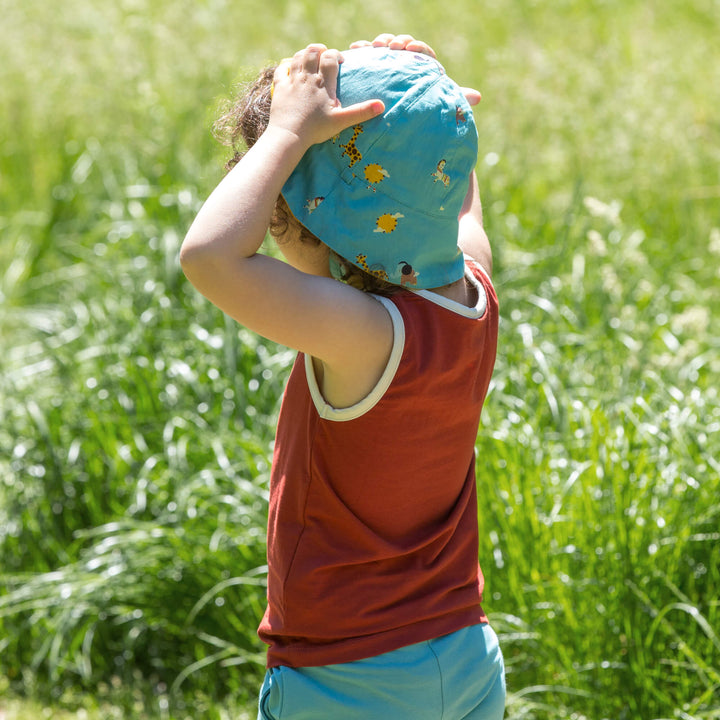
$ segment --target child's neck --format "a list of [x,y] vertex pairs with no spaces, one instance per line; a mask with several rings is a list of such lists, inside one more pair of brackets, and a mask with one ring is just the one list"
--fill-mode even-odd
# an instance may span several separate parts
[[454,301],[467,307],[473,308],[477,304],[478,298],[476,288],[463,277],[449,285],[431,289],[430,291]]

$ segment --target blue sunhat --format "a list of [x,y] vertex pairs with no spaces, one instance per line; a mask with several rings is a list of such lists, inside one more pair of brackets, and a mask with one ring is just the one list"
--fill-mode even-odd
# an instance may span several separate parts
[[468,181],[477,161],[477,133],[471,108],[458,85],[448,77],[440,63],[426,55],[384,48],[364,47],[343,52],[337,84],[337,96],[343,106],[379,97],[385,104],[384,114],[348,129],[332,139],[309,148],[281,191],[294,216],[323,242],[348,261],[388,282],[415,288],[441,287],[463,277],[464,259],[458,247],[458,216],[468,189]]

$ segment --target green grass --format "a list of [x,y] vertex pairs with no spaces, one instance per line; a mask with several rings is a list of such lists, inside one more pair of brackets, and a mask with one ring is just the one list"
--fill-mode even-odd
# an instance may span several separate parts
[[501,338],[497,365],[478,440],[481,558],[487,581],[486,608],[501,637],[508,667],[508,719],[707,720],[720,716],[720,406],[716,379],[720,373],[720,118],[720,65],[713,61],[720,19],[716,2],[468,2],[420,2],[310,3],[154,2],[21,4],[0,3],[0,433],[0,718],[81,717],[227,718],[252,707],[262,669],[262,649],[254,630],[263,607],[265,502],[275,418],[291,354],[240,329],[198,297],[182,278],[177,261],[178,245],[195,212],[221,175],[225,154],[208,132],[221,100],[256,68],[315,39],[340,46],[389,28],[409,32],[433,44],[451,76],[484,92],[476,113],[481,150],[478,168],[501,305]]

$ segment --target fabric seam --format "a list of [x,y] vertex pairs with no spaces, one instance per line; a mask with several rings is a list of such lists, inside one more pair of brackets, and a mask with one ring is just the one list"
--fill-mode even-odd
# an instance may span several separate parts
[[287,588],[294,565],[294,561],[298,553],[299,547],[301,543],[308,526],[307,519],[307,510],[314,474],[312,471],[312,462],[315,445],[315,437],[318,431],[318,425],[316,422],[313,434],[313,438],[310,444],[311,449],[308,458],[308,463],[307,474],[308,478],[305,495],[303,503],[302,518],[302,527],[300,531],[292,553],[292,556],[288,564],[288,568],[282,581],[282,600],[281,602],[283,613],[286,613],[286,604]]
[[439,720],[443,720],[445,713],[444,686],[442,668],[440,663],[439,658],[432,645],[430,641],[425,641],[427,642],[427,646],[434,658],[437,665],[440,684],[441,715]]

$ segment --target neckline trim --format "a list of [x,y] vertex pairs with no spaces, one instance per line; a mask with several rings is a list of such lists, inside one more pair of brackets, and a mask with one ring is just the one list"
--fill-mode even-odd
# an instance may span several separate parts
[[478,299],[475,307],[469,307],[461,303],[425,289],[421,289],[417,290],[411,289],[411,292],[424,298],[433,303],[459,315],[471,319],[479,319],[485,314],[487,307],[487,295],[485,289],[467,265],[465,271],[465,278],[470,282],[476,290],[478,295]]

